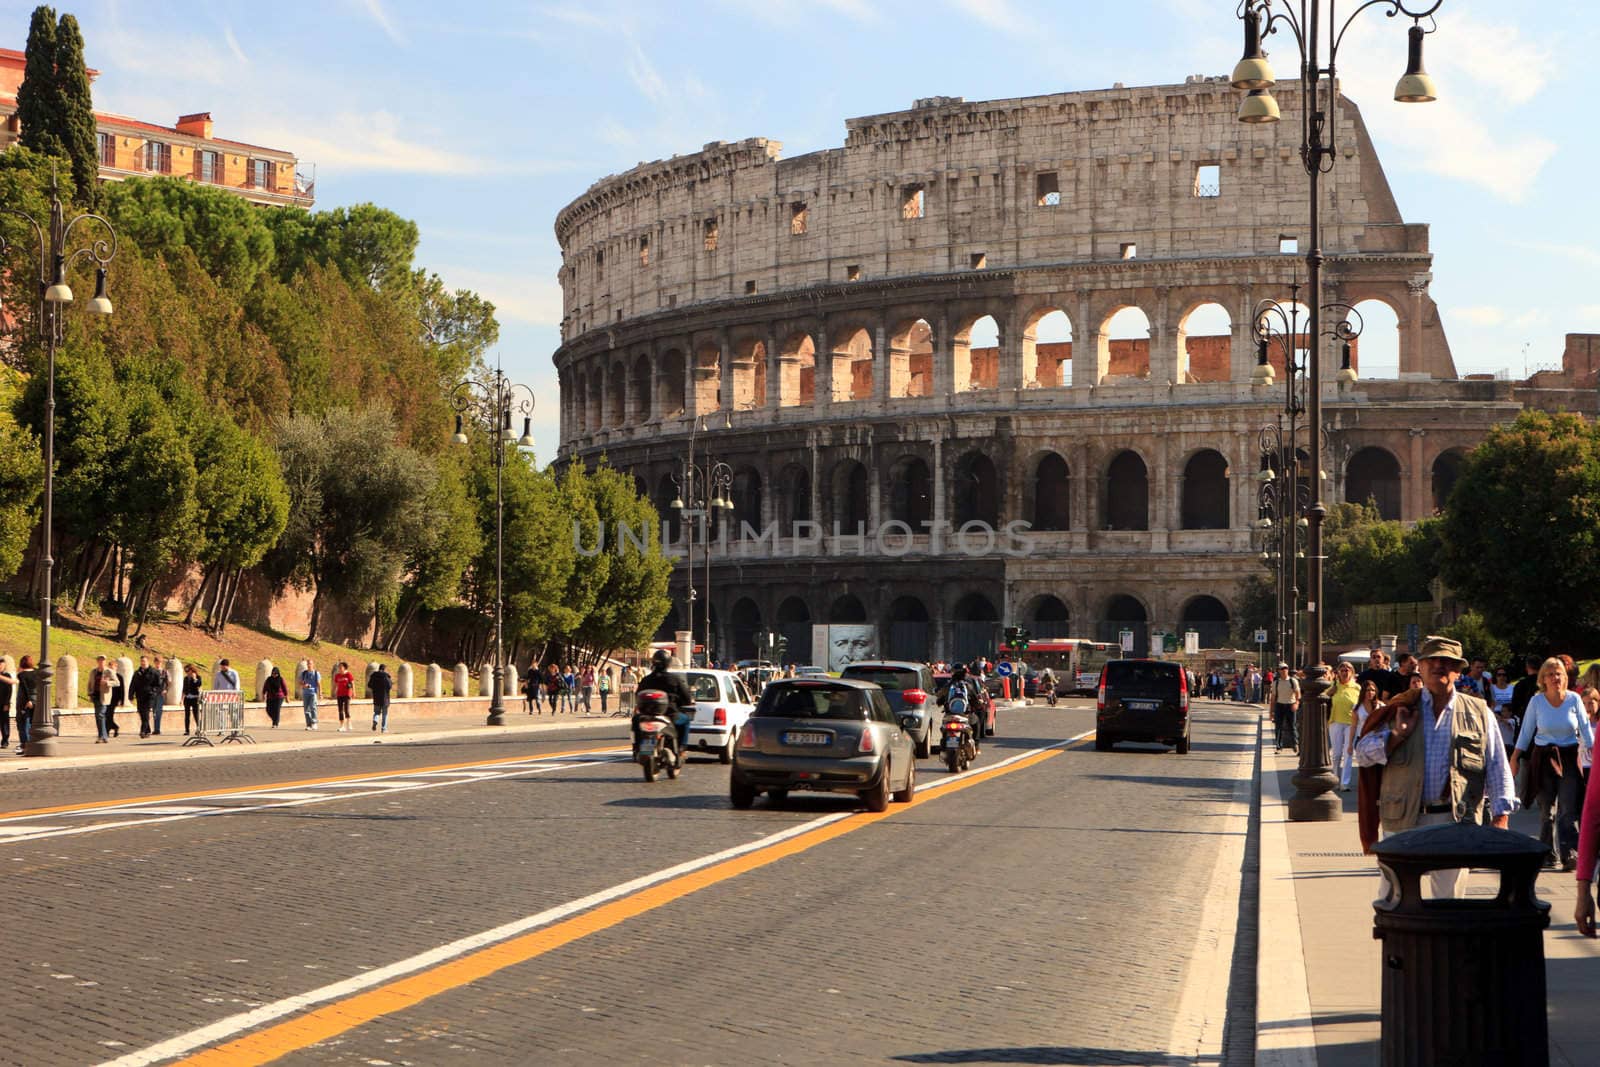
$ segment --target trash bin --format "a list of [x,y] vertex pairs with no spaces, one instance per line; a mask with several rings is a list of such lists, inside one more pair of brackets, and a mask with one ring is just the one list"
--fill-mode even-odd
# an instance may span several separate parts
[[[1374,937],[1382,942],[1382,1063],[1388,1067],[1447,1064],[1461,1067],[1547,1067],[1548,1040],[1543,932],[1548,926],[1550,905],[1535,898],[1533,889],[1546,851],[1538,841],[1519,833],[1464,823],[1425,827],[1387,837],[1374,848],[1391,886],[1388,898],[1375,903]],[[1499,873],[1499,891],[1493,898],[1423,899],[1422,880],[1429,871],[1453,868],[1493,869]]]

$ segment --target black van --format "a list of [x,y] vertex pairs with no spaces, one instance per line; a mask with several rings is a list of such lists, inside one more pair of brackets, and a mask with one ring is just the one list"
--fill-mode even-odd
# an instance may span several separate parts
[[1117,741],[1157,742],[1174,745],[1180,755],[1190,751],[1190,692],[1186,670],[1180,663],[1142,659],[1122,659],[1107,662],[1101,672],[1097,694],[1097,728],[1095,744],[1096,751],[1109,751]]

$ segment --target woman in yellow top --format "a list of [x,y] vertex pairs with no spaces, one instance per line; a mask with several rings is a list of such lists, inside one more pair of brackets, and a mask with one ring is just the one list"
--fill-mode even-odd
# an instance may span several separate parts
[[1328,728],[1329,751],[1333,770],[1340,783],[1340,792],[1348,791],[1351,772],[1351,734],[1354,722],[1354,709],[1360,698],[1361,689],[1354,680],[1354,670],[1349,662],[1340,662],[1336,670]]

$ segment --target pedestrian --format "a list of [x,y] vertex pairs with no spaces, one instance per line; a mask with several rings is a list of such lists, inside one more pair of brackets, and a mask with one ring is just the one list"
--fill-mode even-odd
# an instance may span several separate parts
[[1529,760],[1529,771],[1522,788],[1521,801],[1530,808],[1537,802],[1540,814],[1540,841],[1547,848],[1546,865],[1559,861],[1563,870],[1571,871],[1576,864],[1578,807],[1582,800],[1578,758],[1579,746],[1593,746],[1593,730],[1580,698],[1567,687],[1569,672],[1558,656],[1545,660],[1537,675],[1541,690],[1530,699],[1511,760],[1514,775],[1524,759]]
[[109,728],[107,724],[107,712],[115,685],[113,673],[107,666],[107,657],[99,654],[96,658],[96,666],[91,670],[88,681],[88,691],[94,710],[97,733],[96,743],[109,743]]
[[130,693],[133,698],[140,723],[140,739],[151,737],[152,727],[151,720],[156,698],[156,691],[164,682],[151,665],[149,655],[141,655],[139,661],[140,665],[134,672],[130,687]]
[[372,701],[373,718],[372,727],[374,731],[386,733],[392,686],[392,679],[387,670],[386,665],[380,662],[367,679],[367,692]]
[[579,676],[579,707],[583,714],[588,715],[591,710],[592,695],[596,682],[596,673],[592,664],[583,667]]
[[574,667],[569,663],[565,668],[562,674],[562,694],[563,710],[571,712],[576,710],[577,699],[578,676]]
[[1596,938],[1594,885],[1597,861],[1600,856],[1600,774],[1590,773],[1584,802],[1575,872],[1577,884],[1576,896],[1575,921],[1578,932],[1586,938]]
[[1457,683],[1457,688],[1461,690],[1472,694],[1488,701],[1488,686],[1489,680],[1485,675],[1486,661],[1481,658],[1474,658],[1468,671]]
[[16,676],[12,669],[10,657],[0,657],[0,750],[9,749],[12,730],[12,698],[16,688]]
[[282,705],[289,695],[288,687],[279,667],[273,666],[267,679],[262,684],[262,695],[271,730],[279,728]]
[[543,682],[547,702],[553,715],[559,711],[559,701],[561,689],[561,678],[559,670],[555,663],[546,665]]
[[164,660],[160,654],[155,654],[152,666],[155,675],[154,684],[151,691],[152,736],[160,736],[165,701],[169,681],[164,668]]
[[354,677],[345,660],[336,663],[332,681],[339,719],[338,732],[347,732],[353,729],[353,723],[350,711],[350,703],[354,688]]
[[1296,714],[1301,697],[1301,690],[1298,681],[1289,670],[1287,662],[1279,662],[1272,687],[1276,751],[1281,751],[1286,747],[1297,753],[1298,736],[1296,732]]
[[240,687],[240,678],[238,672],[232,668],[228,658],[221,658],[213,675],[212,689],[220,691],[238,691]]
[[[1424,686],[1417,694],[1401,694],[1368,720],[1354,753],[1360,771],[1358,821],[1363,850],[1370,853],[1378,838],[1424,825],[1478,822],[1480,809],[1487,802],[1493,825],[1504,829],[1516,804],[1506,752],[1484,701],[1453,686],[1466,664],[1458,641],[1430,635],[1421,643],[1420,675]],[[1460,898],[1465,885],[1465,869],[1444,869],[1429,873],[1434,898]],[[1385,878],[1386,896],[1394,891]]]
[[1527,704],[1533,695],[1539,691],[1538,673],[1543,661],[1540,657],[1531,655],[1524,658],[1525,675],[1514,683],[1511,707],[1513,716],[1520,722],[1525,716]]
[[318,717],[317,700],[321,684],[321,675],[313,663],[308,659],[297,677],[301,693],[306,730],[313,731],[317,729]]
[[37,684],[37,676],[32,655],[23,655],[19,662],[15,685],[16,692],[15,713],[19,744],[16,752],[21,755],[30,737]]
[[1361,698],[1361,687],[1354,681],[1354,670],[1350,663],[1341,661],[1336,667],[1328,724],[1328,743],[1332,769],[1339,782],[1339,791],[1348,792],[1351,773],[1350,752],[1351,748],[1351,731],[1354,724],[1354,710]]
[[614,668],[608,664],[600,675],[598,681],[602,715],[608,715],[608,697],[612,690],[614,683]]
[[184,711],[184,733],[189,736],[191,720],[193,724],[193,732],[198,735],[203,731],[201,712],[203,679],[199,669],[193,662],[185,665],[182,686],[182,699]]
[[528,714],[535,714],[539,709],[541,688],[538,670],[537,661],[530,661],[529,665],[522,678],[522,686],[525,702],[525,709]]
[[[1600,686],[1591,686],[1582,691],[1581,697],[1593,734],[1600,726]],[[1579,755],[1579,764],[1585,783],[1592,772],[1593,754],[1593,746],[1580,746]]]

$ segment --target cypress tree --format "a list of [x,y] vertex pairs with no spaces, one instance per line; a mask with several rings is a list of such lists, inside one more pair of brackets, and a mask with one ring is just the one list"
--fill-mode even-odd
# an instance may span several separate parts
[[64,154],[65,147],[60,138],[60,103],[55,74],[57,49],[56,16],[52,8],[42,5],[33,10],[26,46],[24,77],[17,94],[17,113],[20,125],[20,142],[23,146],[45,154]]
[[55,82],[59,112],[58,135],[71,162],[73,180],[81,203],[91,207],[96,203],[98,188],[98,148],[97,129],[92,105],[90,82],[85,64],[83,38],[74,15],[66,14],[61,17],[56,35]]

